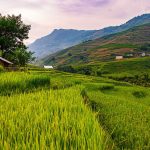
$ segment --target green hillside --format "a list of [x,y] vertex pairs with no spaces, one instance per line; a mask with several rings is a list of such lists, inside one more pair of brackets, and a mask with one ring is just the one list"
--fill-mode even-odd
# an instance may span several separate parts
[[[149,73],[150,71],[150,57],[144,57],[142,58],[132,58],[119,61],[102,62],[93,64],[86,64],[78,66],[79,65],[70,65],[73,69],[79,73],[83,73],[79,71],[84,71],[85,68],[88,68],[93,69],[93,73],[95,71],[101,71],[101,73],[105,75],[108,74],[114,74],[127,73],[131,75],[133,75],[143,73]],[[57,68],[66,68],[70,66],[68,66],[61,66]]]
[[78,65],[90,63],[94,63],[103,61],[107,61],[114,60],[116,55],[126,55],[129,53],[137,54],[135,53],[141,52],[141,46],[145,44],[145,43],[149,44],[150,42],[150,24],[146,24],[146,25],[139,26],[123,32],[116,34],[111,35],[101,38],[92,41],[88,41],[76,46],[63,50],[62,51],[49,56],[41,60],[41,64],[50,64],[55,66],[64,65]]
[[59,66],[58,69],[64,71],[68,72],[77,73],[83,74],[96,76],[107,77],[112,79],[124,81],[132,83],[143,86],[150,86],[150,57],[144,57],[142,58],[132,58],[119,61],[114,61],[97,63],[93,64],[86,64],[78,66],[78,65]]
[[119,61],[107,62],[109,63],[102,63],[104,64],[102,68],[100,68],[102,72],[102,73],[107,74],[114,74],[127,73],[131,75],[146,73],[150,72],[150,57],[146,57],[144,58],[139,58],[129,59],[121,61],[117,62]]

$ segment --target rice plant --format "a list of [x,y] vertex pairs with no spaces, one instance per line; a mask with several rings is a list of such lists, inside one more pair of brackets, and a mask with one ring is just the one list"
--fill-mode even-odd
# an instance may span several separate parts
[[92,90],[87,88],[87,96],[90,100],[90,104],[94,110],[99,112],[99,113],[98,117],[102,126],[108,131],[115,143],[117,147],[121,149],[142,150],[149,150],[150,148],[150,115],[150,96],[149,89],[142,88],[138,87],[123,87],[117,86],[114,90],[108,91],[103,92],[103,90]]
[[[35,149],[68,150],[75,150],[79,149],[84,150],[103,150],[107,148],[107,137],[97,121],[95,116],[83,103],[82,98],[80,94],[83,87],[81,86],[77,86],[66,89],[58,90],[44,90],[40,92],[16,95],[10,97],[6,96],[0,97],[0,118],[1,122],[0,129],[0,149],[11,149],[9,150],[18,149]],[[111,149],[111,147],[108,148]]]
[[10,95],[16,93],[32,91],[39,89],[45,88],[49,88],[50,86],[50,77],[48,75],[32,74],[21,72],[11,72],[7,73],[0,73],[0,95]]
[[150,108],[149,110],[150,102],[150,93],[148,88],[132,85],[128,83],[115,81],[110,79],[66,73],[53,71],[49,72],[34,72],[36,71],[28,73],[19,72],[11,73],[1,73],[0,78],[0,149],[4,150],[33,149],[72,150],[80,149],[83,150],[109,150],[113,149],[150,150],[150,133]]

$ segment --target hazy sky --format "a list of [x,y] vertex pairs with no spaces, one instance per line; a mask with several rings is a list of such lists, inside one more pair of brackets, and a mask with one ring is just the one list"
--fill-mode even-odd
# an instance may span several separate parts
[[30,32],[30,38],[27,42],[31,42],[36,39],[42,36],[49,34],[52,30],[56,28],[75,29],[99,29],[107,26],[114,25],[118,25],[123,23],[135,16],[140,15],[146,13],[150,13],[150,0],[0,0],[0,13],[5,14],[16,14],[14,15],[22,14],[23,21],[27,24],[31,24],[32,28]]

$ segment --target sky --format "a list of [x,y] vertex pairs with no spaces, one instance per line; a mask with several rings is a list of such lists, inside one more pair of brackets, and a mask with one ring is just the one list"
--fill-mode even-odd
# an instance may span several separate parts
[[3,15],[9,14],[22,15],[22,18],[25,24],[31,25],[31,29],[29,35],[29,39],[25,42],[28,44],[41,37],[50,33],[55,29],[59,29],[61,28],[68,29],[91,30],[96,29],[100,29],[104,27],[115,25],[119,25],[123,23],[136,16],[147,13],[150,13],[150,0],[0,0],[0,13]]

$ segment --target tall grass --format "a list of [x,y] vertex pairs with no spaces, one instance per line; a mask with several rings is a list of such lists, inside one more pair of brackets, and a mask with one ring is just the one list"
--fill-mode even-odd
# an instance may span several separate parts
[[149,101],[150,101],[148,90],[144,90],[144,88],[130,87],[121,87],[117,86],[119,87],[115,87],[112,89],[110,88],[106,89],[105,87],[105,91],[94,88],[94,86],[92,90],[87,88],[87,95],[90,101],[91,105],[93,104],[95,110],[99,112],[99,116],[100,122],[111,135],[113,140],[120,149],[125,149],[140,150],[144,149],[145,150],[149,150],[150,148],[150,115]]
[[12,72],[8,73],[0,73],[0,95],[10,95],[15,93],[26,92],[32,91],[35,90],[45,88],[43,87],[49,88],[50,86],[50,77],[47,75],[34,74],[34,75],[26,73],[15,73]]
[[[42,72],[22,73],[1,73],[0,78],[0,150],[11,149],[53,149],[58,150],[62,149],[67,150],[75,149],[88,150],[96,150],[113,149],[112,144],[114,141],[115,145],[115,149],[150,150],[150,141],[149,143],[150,135],[150,93],[148,88],[131,85],[127,83],[91,76],[78,75],[61,72],[52,71],[50,72]],[[109,141],[110,134],[113,141]]]
[[82,98],[80,94],[82,87],[80,86],[76,86],[67,89],[61,90],[57,90],[43,91],[35,93],[26,94],[22,94],[10,97],[0,97],[0,118],[1,122],[0,129],[0,149],[11,149],[9,150],[18,149],[36,149],[67,150],[78,150],[76,149],[85,150],[102,150],[106,149],[107,138],[103,130],[99,125],[96,119],[94,114],[83,104]]

